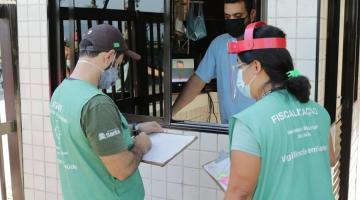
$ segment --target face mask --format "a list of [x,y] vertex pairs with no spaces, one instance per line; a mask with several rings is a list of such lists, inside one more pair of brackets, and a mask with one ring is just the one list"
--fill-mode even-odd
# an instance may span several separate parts
[[237,78],[236,85],[240,92],[245,96],[249,98],[252,98],[250,88],[250,86],[254,80],[255,80],[257,75],[254,75],[248,84],[246,84],[243,80],[243,76],[242,78],[243,72],[246,68],[244,69],[238,69],[238,73]]
[[106,70],[101,69],[100,67],[95,64],[90,62],[86,60],[79,60],[78,63],[85,63],[90,65],[98,69],[102,73],[100,78],[99,85],[99,89],[107,89],[114,85],[116,81],[118,78],[118,69],[113,67],[116,55],[115,56],[111,64],[108,66]]
[[118,69],[111,66],[112,67],[110,67],[102,73],[99,83],[99,89],[107,89],[113,86],[118,78]]
[[246,26],[245,25],[245,18],[240,18],[238,19],[226,19],[225,22],[225,28],[226,32],[230,34],[232,37],[237,38],[243,35],[245,31]]
[[107,89],[111,87],[115,84],[117,79],[118,79],[118,69],[113,66],[115,60],[116,54],[112,62],[107,68],[101,75],[99,83],[99,89]]

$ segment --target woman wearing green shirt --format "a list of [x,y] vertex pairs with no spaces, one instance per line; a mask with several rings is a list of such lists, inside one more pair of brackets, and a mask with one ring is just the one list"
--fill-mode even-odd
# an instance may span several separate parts
[[306,77],[300,75],[299,71],[294,68],[292,59],[286,47],[286,41],[284,32],[277,28],[261,22],[257,22],[249,25],[246,30],[244,40],[228,43],[229,53],[237,53],[239,65],[237,88],[244,94],[258,101],[232,118],[229,131],[231,156],[231,167],[229,185],[225,196],[225,200],[256,199],[296,200],[301,199],[334,199],[332,191],[331,166],[335,163],[333,148],[329,132],[330,128],[330,117],[325,109],[313,101],[309,100],[310,90],[310,83]]

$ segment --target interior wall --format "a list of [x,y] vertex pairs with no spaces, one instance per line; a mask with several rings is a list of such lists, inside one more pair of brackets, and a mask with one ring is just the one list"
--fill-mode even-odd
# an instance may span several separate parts
[[[186,120],[202,122],[219,123],[221,123],[221,118],[220,114],[218,96],[216,92],[210,92],[209,94],[205,93],[200,94],[191,102],[174,116],[173,117],[174,120]],[[213,110],[210,110],[210,103],[208,95],[210,95],[213,102]],[[178,95],[173,95],[172,100],[176,99]]]

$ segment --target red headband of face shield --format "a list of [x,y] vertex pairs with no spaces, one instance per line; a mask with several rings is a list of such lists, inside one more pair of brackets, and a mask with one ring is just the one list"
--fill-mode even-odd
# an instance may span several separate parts
[[284,38],[258,38],[254,39],[253,37],[253,33],[255,28],[260,26],[267,25],[263,22],[256,22],[248,25],[246,28],[244,36],[244,40],[234,41],[235,42],[230,42],[227,44],[228,48],[228,53],[232,54],[237,53],[239,53],[247,51],[259,49],[280,48],[286,48],[286,39]]

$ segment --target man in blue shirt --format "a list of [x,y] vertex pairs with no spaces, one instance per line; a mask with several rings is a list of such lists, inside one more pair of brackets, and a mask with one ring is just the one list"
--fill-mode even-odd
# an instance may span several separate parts
[[220,108],[221,120],[222,124],[227,124],[230,117],[234,114],[238,113],[253,103],[254,103],[254,100],[247,98],[237,90],[235,86],[236,77],[237,55],[227,53],[227,43],[243,36],[247,24],[248,24],[254,21],[256,17],[256,12],[253,8],[253,0],[224,0],[225,27],[227,33],[221,35],[215,38],[211,43],[206,53],[196,71],[189,80],[184,89],[173,105],[172,114],[174,116],[184,107],[188,104],[199,94],[206,84],[216,77],[217,81],[217,90]]

